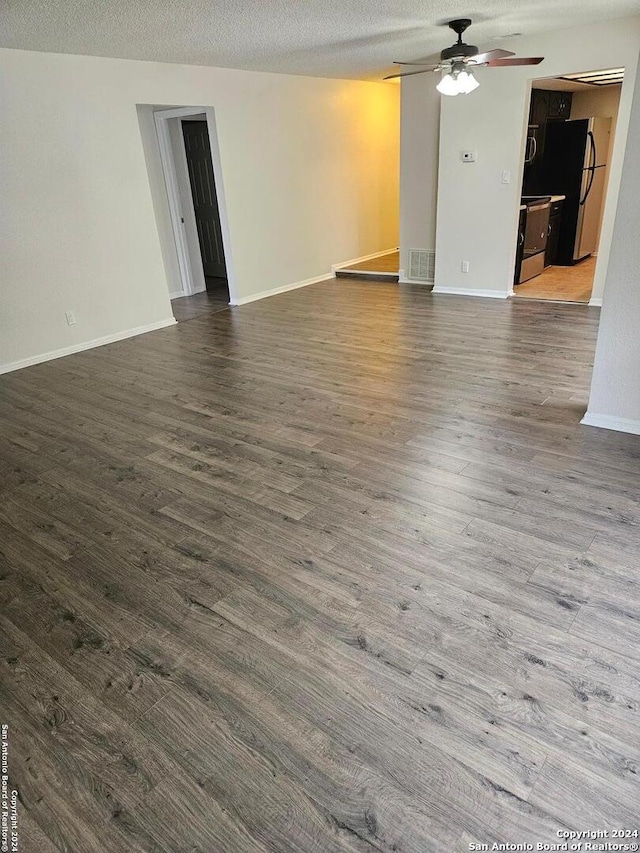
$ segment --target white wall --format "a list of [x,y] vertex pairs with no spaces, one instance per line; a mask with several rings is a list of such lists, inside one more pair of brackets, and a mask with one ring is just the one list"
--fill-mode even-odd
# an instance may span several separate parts
[[[240,299],[329,273],[332,264],[397,246],[399,94],[395,85],[310,78],[167,64],[9,50],[0,50],[3,154],[0,164],[2,269],[0,316],[0,370],[36,361],[60,350],[78,349],[97,339],[124,336],[129,330],[172,321],[165,270],[154,211],[163,199],[152,199],[136,104],[208,106],[215,109],[237,292]],[[78,325],[66,326],[64,311],[75,310]]]
[[[605,211],[593,296],[601,296],[614,215],[640,40],[640,18],[636,17],[509,41],[504,46],[522,55],[543,55],[546,59],[540,66],[484,69],[476,71],[481,87],[470,95],[442,99],[440,134],[436,250],[436,290],[452,290],[505,297],[512,287],[524,142],[531,80],[536,77],[612,67],[625,66],[628,72],[622,89],[618,125],[610,174],[610,192]],[[477,163],[461,163],[460,152],[467,149],[477,150]],[[511,171],[511,184],[501,184],[502,170]],[[462,260],[470,261],[470,273],[461,273]]]
[[640,82],[640,70],[635,89],[625,157],[605,288],[606,295],[602,309],[588,411],[583,423],[640,434],[640,207],[638,203],[640,187]]
[[409,249],[420,249],[435,250],[436,232],[436,208],[438,177],[438,159],[440,112],[440,96],[435,87],[436,80],[433,73],[409,77],[402,81],[401,102],[400,206],[400,279],[406,281],[409,272],[408,257]]

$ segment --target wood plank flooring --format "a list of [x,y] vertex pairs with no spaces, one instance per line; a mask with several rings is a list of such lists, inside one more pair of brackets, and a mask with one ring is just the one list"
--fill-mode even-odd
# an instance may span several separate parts
[[596,257],[591,257],[573,266],[550,266],[539,275],[520,285],[514,287],[515,296],[525,298],[588,303],[592,293],[596,262]]
[[226,288],[217,287],[217,288],[198,293],[188,297],[180,297],[172,300],[172,311],[175,318],[178,322],[213,313],[220,310],[225,310],[229,305],[229,295]]
[[640,515],[640,438],[579,425],[587,399],[599,309],[522,300],[496,301],[430,294],[420,287],[332,280],[235,309],[182,312],[189,322],[4,376],[0,380],[0,722],[8,726],[10,786],[19,790],[19,831],[23,853],[118,853],[395,851],[399,853],[462,853],[473,843],[554,843],[561,830],[640,828],[640,581],[638,554]]

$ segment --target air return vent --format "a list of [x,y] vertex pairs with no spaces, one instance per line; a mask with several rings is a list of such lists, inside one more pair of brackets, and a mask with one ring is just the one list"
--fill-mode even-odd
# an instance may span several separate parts
[[425,250],[409,249],[409,279],[417,281],[434,282],[435,272],[435,252],[431,250]]

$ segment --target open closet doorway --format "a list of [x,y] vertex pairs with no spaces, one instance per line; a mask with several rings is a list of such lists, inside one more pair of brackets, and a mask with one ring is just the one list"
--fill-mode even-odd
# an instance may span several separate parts
[[514,283],[514,297],[587,304],[591,299],[607,190],[609,166],[612,153],[624,68],[615,68],[534,80],[532,84],[527,140],[525,148],[518,247]]
[[190,108],[154,110],[154,115],[183,289],[171,293],[173,312],[179,321],[225,308],[232,302],[228,266],[225,249],[226,237],[224,201],[221,185],[217,142],[211,132],[211,119],[207,111]]
[[207,292],[214,294],[223,293],[228,303],[227,278],[220,219],[207,124],[205,117],[201,119],[181,120],[183,139],[200,252]]

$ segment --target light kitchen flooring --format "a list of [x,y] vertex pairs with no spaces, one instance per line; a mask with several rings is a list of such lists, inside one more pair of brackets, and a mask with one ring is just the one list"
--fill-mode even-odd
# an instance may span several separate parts
[[538,276],[524,283],[514,287],[515,296],[523,298],[588,303],[592,292],[596,261],[596,257],[591,257],[573,266],[551,266]]
[[365,853],[462,853],[475,843],[558,843],[558,831],[634,829],[640,824],[640,583],[637,572],[640,517],[640,437],[582,426],[599,316],[598,308],[518,299],[505,301],[430,294],[422,288],[346,280],[328,281],[234,309],[211,310],[177,325],[0,377],[0,720],[8,726],[10,788],[19,790],[20,849],[28,853],[187,853]]

